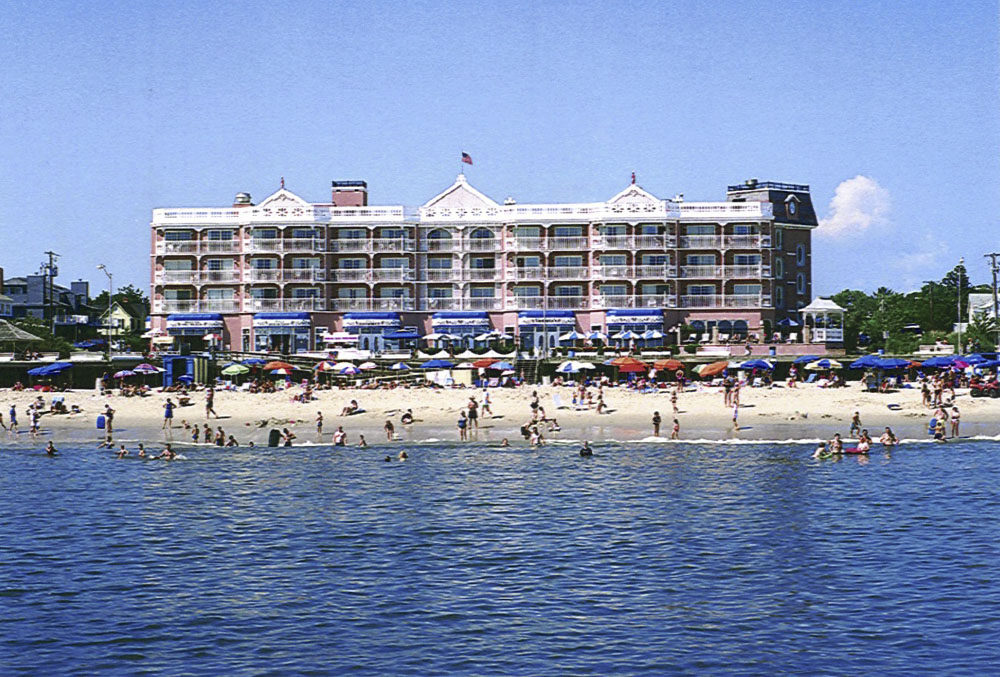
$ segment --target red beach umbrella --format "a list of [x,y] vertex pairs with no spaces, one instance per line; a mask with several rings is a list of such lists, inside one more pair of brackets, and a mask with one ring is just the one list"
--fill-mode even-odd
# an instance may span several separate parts
[[654,362],[654,368],[658,370],[674,371],[686,369],[680,361],[673,359],[667,359]]
[[648,369],[648,365],[640,360],[630,356],[617,358],[611,361],[611,365],[617,367],[621,373],[634,373],[643,372]]
[[295,367],[288,363],[280,361],[271,361],[264,365],[263,368],[265,370],[270,370],[285,369],[290,371],[295,369]]

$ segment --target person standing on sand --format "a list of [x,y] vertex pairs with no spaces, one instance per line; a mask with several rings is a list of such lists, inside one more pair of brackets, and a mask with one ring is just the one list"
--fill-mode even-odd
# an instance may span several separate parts
[[951,410],[951,415],[950,419],[951,423],[951,437],[958,438],[959,436],[960,413],[957,406],[953,406]]
[[860,433],[862,429],[862,425],[860,417],[859,411],[855,411],[851,422],[851,426],[849,431],[849,435],[853,435],[856,433]]
[[660,428],[662,420],[660,415],[658,411],[654,411],[652,419],[653,432],[654,436],[659,437],[660,435]]
[[2,427],[5,431],[9,431],[3,420],[3,415],[1,411],[0,414],[0,427]]
[[346,441],[347,437],[345,432],[342,426],[338,426],[338,429],[334,433],[332,437],[332,442],[334,446],[346,446]]
[[738,402],[734,402],[732,412],[733,430],[737,432],[739,431],[738,417],[739,413],[739,406]]
[[670,439],[674,440],[678,440],[679,438],[680,424],[678,419],[674,417],[673,421],[671,434]]
[[678,395],[679,385],[674,388],[671,394],[670,400],[672,405],[673,411],[675,415],[679,413],[678,406]]
[[460,414],[459,418],[457,422],[457,427],[459,431],[460,441],[467,441],[467,431],[468,423],[464,409]]
[[317,435],[320,439],[322,436],[323,420],[323,416],[322,412],[318,411],[316,419],[316,425]]
[[474,397],[475,396],[470,396],[469,401],[467,406],[468,412],[469,427],[475,427],[478,431],[478,405]]
[[165,404],[163,405],[164,411],[164,420],[161,429],[172,428],[172,425],[174,404],[170,398],[168,397]]
[[19,431],[17,419],[16,405],[11,405],[9,412],[9,428],[8,432],[13,435],[18,433]]
[[206,392],[205,408],[206,420],[210,418],[213,413],[218,420],[219,416],[214,409],[214,400],[215,394],[214,387],[210,386],[209,387]]
[[493,413],[491,409],[491,404],[490,395],[488,390],[484,390],[483,396],[482,411],[483,416],[484,415],[488,414],[493,417]]
[[391,420],[387,419],[384,426],[387,441],[393,441],[394,437],[394,426]]

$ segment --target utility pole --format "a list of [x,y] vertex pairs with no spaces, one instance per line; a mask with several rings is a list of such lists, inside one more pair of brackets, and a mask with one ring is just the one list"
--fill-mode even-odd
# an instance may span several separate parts
[[1000,271],[1000,266],[998,266],[998,257],[1000,253],[992,252],[983,256],[991,260],[992,283],[993,313],[995,340],[995,347],[1000,344],[1000,311],[1000,303],[998,303],[998,271]]
[[46,278],[44,290],[46,313],[50,321],[50,328],[53,335],[55,335],[55,314],[53,308],[54,285],[53,278],[58,273],[54,263],[60,255],[52,251],[43,252],[48,256],[48,263],[42,265]]
[[957,298],[957,354],[961,355],[963,351],[962,338],[962,301],[961,297],[962,291],[962,279],[964,271],[964,257],[960,257],[958,270],[957,291],[958,289]]

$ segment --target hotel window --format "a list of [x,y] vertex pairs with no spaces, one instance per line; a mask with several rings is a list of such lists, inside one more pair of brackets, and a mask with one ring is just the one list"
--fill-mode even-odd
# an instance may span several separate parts
[[277,229],[269,228],[256,228],[251,231],[251,237],[254,239],[277,239],[279,236]]
[[552,228],[552,236],[557,237],[578,237],[582,236],[582,227],[578,226],[556,226]]
[[271,287],[264,288],[250,288],[250,297],[253,299],[273,299],[278,298],[278,289]]
[[759,254],[738,254],[734,256],[734,265],[745,266],[755,266],[760,264],[761,258]]
[[581,267],[583,264],[583,257],[578,255],[570,256],[565,255],[561,256],[554,256],[551,264],[555,267]]
[[255,270],[274,270],[278,268],[278,260],[274,258],[252,258],[250,261],[250,267]]
[[291,231],[291,238],[312,239],[322,237],[317,229],[312,229],[296,228]]
[[453,291],[452,287],[449,286],[445,287],[428,287],[428,297],[437,299],[448,298],[453,298]]
[[646,266],[664,266],[668,264],[669,258],[666,254],[645,254],[640,256],[641,265]]
[[408,260],[404,257],[382,257],[378,266],[382,269],[400,269],[408,267]]
[[756,225],[750,224],[736,224],[733,231],[737,235],[752,235],[757,234],[757,229]]
[[487,269],[495,269],[495,257],[489,256],[491,257],[474,257],[470,258],[470,268],[478,270]]
[[534,226],[516,226],[513,230],[514,232],[514,236],[519,239],[528,238],[536,238],[540,237],[541,231],[540,227]]
[[436,229],[431,231],[427,235],[427,239],[434,240],[448,239],[452,239],[452,235],[449,231],[442,229]]
[[775,262],[774,271],[776,279],[782,279],[784,275],[784,264],[783,259],[776,257]]
[[737,295],[744,295],[759,296],[761,292],[761,285],[757,284],[735,284],[733,288],[733,293]]
[[602,231],[605,236],[621,236],[627,234],[627,227],[624,225],[620,225],[617,224],[613,225],[607,225],[603,226]]
[[717,261],[716,255],[710,254],[703,254],[699,255],[687,255],[685,259],[686,265],[691,266],[709,266],[716,265]]
[[429,269],[438,270],[449,270],[453,268],[453,258],[450,256],[436,256],[427,258],[427,265]]
[[658,235],[664,233],[664,228],[662,225],[654,224],[644,224],[640,226],[639,233],[643,235]]
[[192,300],[192,291],[187,289],[174,290],[172,289],[167,289],[163,292],[165,300]]
[[774,233],[775,237],[774,242],[774,246],[778,249],[783,249],[783,229],[779,228],[776,228]]
[[784,301],[785,303],[784,295],[784,291],[783,287],[779,286],[775,290],[775,303],[776,307],[784,307]]
[[650,284],[649,283],[640,285],[640,295],[665,295],[669,293],[669,289],[668,285],[662,284]]
[[495,288],[491,286],[487,287],[474,287],[476,286],[470,288],[470,298],[495,298]]
[[292,290],[292,298],[320,298],[320,290],[317,288],[296,288]]
[[211,241],[227,241],[233,239],[233,230],[209,230],[207,233],[207,239]]
[[206,270],[211,271],[220,271],[233,270],[235,267],[235,261],[231,259],[209,259],[206,263]]
[[379,290],[379,298],[403,298],[407,297],[407,289],[400,287],[384,287]]
[[366,231],[363,229],[340,229],[338,233],[338,238],[347,240],[364,239],[366,238]]
[[599,259],[602,266],[623,266],[627,265],[627,256],[623,254],[601,254]]
[[520,268],[533,268],[541,266],[541,260],[540,256],[520,256],[516,258],[516,265]]
[[208,289],[205,293],[205,298],[211,300],[232,300],[235,295],[235,290],[231,289]]
[[537,286],[532,285],[530,286],[513,286],[513,293],[515,297],[536,297],[541,296],[541,289]]
[[798,273],[796,277],[796,285],[797,293],[801,295],[806,293],[806,286],[805,277],[802,273]]
[[622,284],[604,284],[600,286],[600,294],[607,296],[624,296],[628,295],[627,285]]
[[558,285],[553,288],[554,295],[562,297],[569,296],[582,296],[582,287],[574,285]]
[[195,239],[194,234],[190,231],[178,231],[168,230],[164,232],[164,241],[191,241]]
[[494,232],[486,228],[477,228],[470,233],[470,239],[490,239],[494,238]]
[[364,258],[343,258],[338,260],[338,269],[353,270],[362,269],[366,267]]
[[688,235],[716,235],[716,227],[713,225],[687,225],[684,232]]
[[796,262],[799,267],[804,266],[806,261],[805,247],[801,243],[796,248]]
[[716,295],[716,289],[714,285],[688,285],[686,288],[687,294],[693,296],[699,296]]
[[403,239],[406,235],[405,230],[401,228],[382,228],[379,232],[379,237],[385,239]]
[[337,290],[337,297],[340,298],[354,299],[361,298],[366,298],[366,289],[362,287],[350,287],[346,288],[341,288]]
[[163,266],[164,270],[169,271],[189,271],[193,270],[193,262],[188,259],[181,259],[179,260],[165,260]]

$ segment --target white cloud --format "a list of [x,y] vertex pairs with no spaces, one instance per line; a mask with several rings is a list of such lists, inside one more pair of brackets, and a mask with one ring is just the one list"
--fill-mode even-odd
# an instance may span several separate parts
[[828,207],[828,216],[820,221],[820,227],[817,231],[817,235],[834,238],[860,234],[873,226],[888,224],[888,215],[891,210],[891,198],[888,190],[879,185],[875,178],[859,175],[839,183]]

